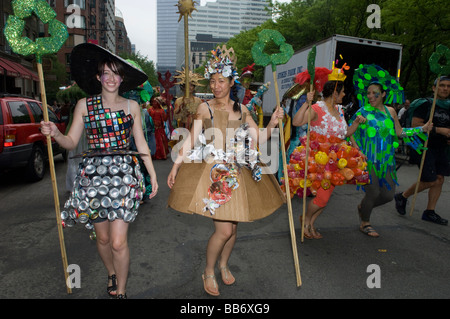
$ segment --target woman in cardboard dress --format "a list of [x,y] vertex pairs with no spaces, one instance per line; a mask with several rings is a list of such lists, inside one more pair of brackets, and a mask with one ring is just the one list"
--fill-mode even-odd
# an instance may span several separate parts
[[[95,228],[98,252],[108,272],[108,280],[107,293],[118,298],[126,298],[126,287],[129,265],[129,252],[127,237],[129,223],[135,220],[144,191],[144,183],[138,160],[140,156],[150,176],[152,189],[151,198],[155,196],[158,189],[156,174],[152,162],[149,149],[143,133],[140,106],[134,101],[124,98],[118,94],[135,88],[147,80],[147,75],[119,57],[97,45],[86,43],[74,47],[71,56],[71,73],[80,88],[92,96],[79,100],[75,108],[72,125],[67,135],[62,134],[52,122],[41,122],[41,130],[44,135],[50,135],[63,147],[70,150],[77,146],[85,129],[87,139],[88,149],[79,155],[82,159],[75,179],[70,197],[66,202],[61,217],[66,227],[78,223],[85,224],[88,229]],[[138,152],[130,151],[131,133],[133,135]]]
[[[205,70],[205,78],[209,79],[214,99],[201,104],[198,108],[195,122],[191,130],[191,134],[181,148],[167,181],[171,190],[168,205],[178,211],[191,214],[195,213],[213,219],[215,231],[210,238],[207,247],[206,267],[202,276],[205,290],[209,295],[218,296],[219,292],[215,276],[215,265],[218,264],[224,284],[230,285],[236,282],[228,267],[228,261],[236,240],[238,222],[248,222],[263,218],[271,214],[285,202],[285,198],[272,172],[257,161],[256,143],[266,141],[270,136],[270,129],[277,127],[279,117],[283,117],[283,110],[279,107],[273,114],[265,132],[260,134],[256,124],[245,107],[229,97],[238,76],[229,53],[231,49],[225,53],[217,48]],[[198,138],[202,145],[191,146]],[[212,142],[208,144],[205,137],[210,138]]]

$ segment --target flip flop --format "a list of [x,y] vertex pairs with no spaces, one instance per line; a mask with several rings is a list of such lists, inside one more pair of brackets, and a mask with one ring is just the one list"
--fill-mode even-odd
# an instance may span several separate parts
[[[202,277],[204,286],[204,290],[209,294],[213,296],[219,296],[220,294],[218,290],[217,285],[215,275],[208,275],[202,274]],[[213,280],[214,288],[216,288],[217,290],[215,291],[210,290],[206,285],[206,281],[207,279],[211,279]]]
[[370,224],[362,227],[360,227],[360,231],[369,236],[370,237],[376,238],[380,236]]
[[[231,285],[235,283],[235,279],[230,270],[227,266],[222,266],[224,267],[220,267],[221,275],[222,273],[222,279],[223,283],[227,285]],[[223,275],[224,273],[225,275],[224,277]]]

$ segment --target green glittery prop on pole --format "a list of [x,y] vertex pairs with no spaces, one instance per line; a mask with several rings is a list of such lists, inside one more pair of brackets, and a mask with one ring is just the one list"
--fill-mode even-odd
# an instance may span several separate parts
[[[278,31],[269,29],[264,29],[258,35],[258,41],[254,43],[251,51],[255,64],[265,67],[270,64],[272,68],[277,105],[277,109],[280,108],[280,99],[277,79],[276,74],[276,69],[277,65],[285,64],[290,60],[294,53],[294,51],[291,45],[285,42],[286,41],[282,34]],[[293,254],[297,280],[297,286],[302,286],[298,256],[293,218],[292,207],[289,188],[289,183],[285,182],[286,199],[288,208],[288,214]],[[288,176],[283,127],[282,119],[278,119],[278,123],[280,135],[284,175],[287,181]],[[264,52],[266,45],[270,42],[274,43],[278,46],[280,53],[275,53],[270,55]]]
[[[450,74],[450,49],[444,45],[441,44],[437,46],[436,51],[432,55],[429,60],[430,69],[431,71],[439,76],[443,75],[447,75]],[[440,63],[443,62],[443,64]]]
[[[66,25],[56,19],[56,13],[45,0],[13,0],[11,4],[15,15],[9,16],[4,30],[4,33],[8,42],[15,53],[26,56],[35,55],[37,62],[42,64],[42,57],[45,55],[58,52],[62,46],[66,41],[68,37],[68,33]],[[48,31],[51,37],[37,38],[35,42],[23,35],[25,27],[25,19],[30,17],[34,13],[44,24],[48,24]]]
[[358,69],[356,69],[353,78],[355,93],[361,107],[369,104],[367,98],[366,91],[369,85],[374,82],[381,84],[386,92],[386,97],[384,103],[390,105],[394,103],[403,104],[405,99],[403,87],[398,82],[398,81],[385,70],[379,66],[374,64],[364,65],[360,65]]
[[[278,31],[269,29],[265,29],[258,34],[258,41],[254,43],[251,51],[254,61],[257,65],[266,66],[270,64],[272,66],[272,70],[276,71],[276,66],[287,63],[290,59],[294,53],[293,47],[289,44],[284,41],[286,41],[282,34]],[[279,47],[280,52],[270,55],[264,52],[266,45],[272,41]]]
[[[44,121],[48,123],[49,119],[42,64],[42,56],[58,52],[67,39],[68,35],[67,27],[62,23],[56,19],[57,14],[55,12],[45,0],[13,0],[11,4],[15,15],[9,15],[4,31],[5,36],[10,46],[15,53],[25,56],[34,55],[36,59],[39,78],[43,109]],[[52,184],[58,231],[62,259],[64,271],[66,288],[68,293],[72,293],[70,278],[68,272],[68,265],[63,233],[59,199],[53,155],[51,135],[47,135],[47,148]],[[51,37],[37,38],[35,42],[23,35],[25,28],[25,19],[30,17],[34,13],[44,24],[48,24],[48,31]]]

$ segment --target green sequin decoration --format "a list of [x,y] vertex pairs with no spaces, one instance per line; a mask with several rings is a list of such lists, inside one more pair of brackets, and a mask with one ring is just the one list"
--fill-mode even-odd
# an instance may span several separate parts
[[[450,74],[450,49],[442,44],[437,46],[436,52],[433,53],[429,60],[429,63],[431,71],[439,76],[442,75]],[[441,62],[442,61],[445,63],[441,64]]]
[[[66,25],[56,19],[56,13],[45,0],[12,0],[12,7],[15,15],[9,16],[4,30],[5,36],[13,51],[18,54],[26,56],[35,54],[38,63],[42,63],[42,56],[49,54],[58,52],[69,36]],[[25,26],[25,19],[29,17],[34,13],[45,24],[49,25],[48,29],[51,37],[41,38],[37,38],[35,42],[27,37],[23,37]]]
[[[257,65],[266,66],[270,64],[272,65],[272,69],[276,71],[276,65],[279,65],[287,63],[293,55],[294,53],[293,47],[289,44],[287,44],[285,39],[279,31],[269,29],[265,29],[258,34],[258,41],[254,43],[251,51],[253,59]],[[270,55],[264,52],[265,47],[271,40],[280,48],[280,53],[277,53]]]

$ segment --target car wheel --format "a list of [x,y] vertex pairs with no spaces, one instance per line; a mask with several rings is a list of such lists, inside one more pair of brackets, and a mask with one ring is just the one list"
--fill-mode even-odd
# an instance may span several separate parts
[[32,181],[38,181],[42,180],[45,174],[46,170],[46,166],[44,153],[41,147],[35,145],[33,148],[32,153],[29,160],[27,168],[27,174],[28,178]]

